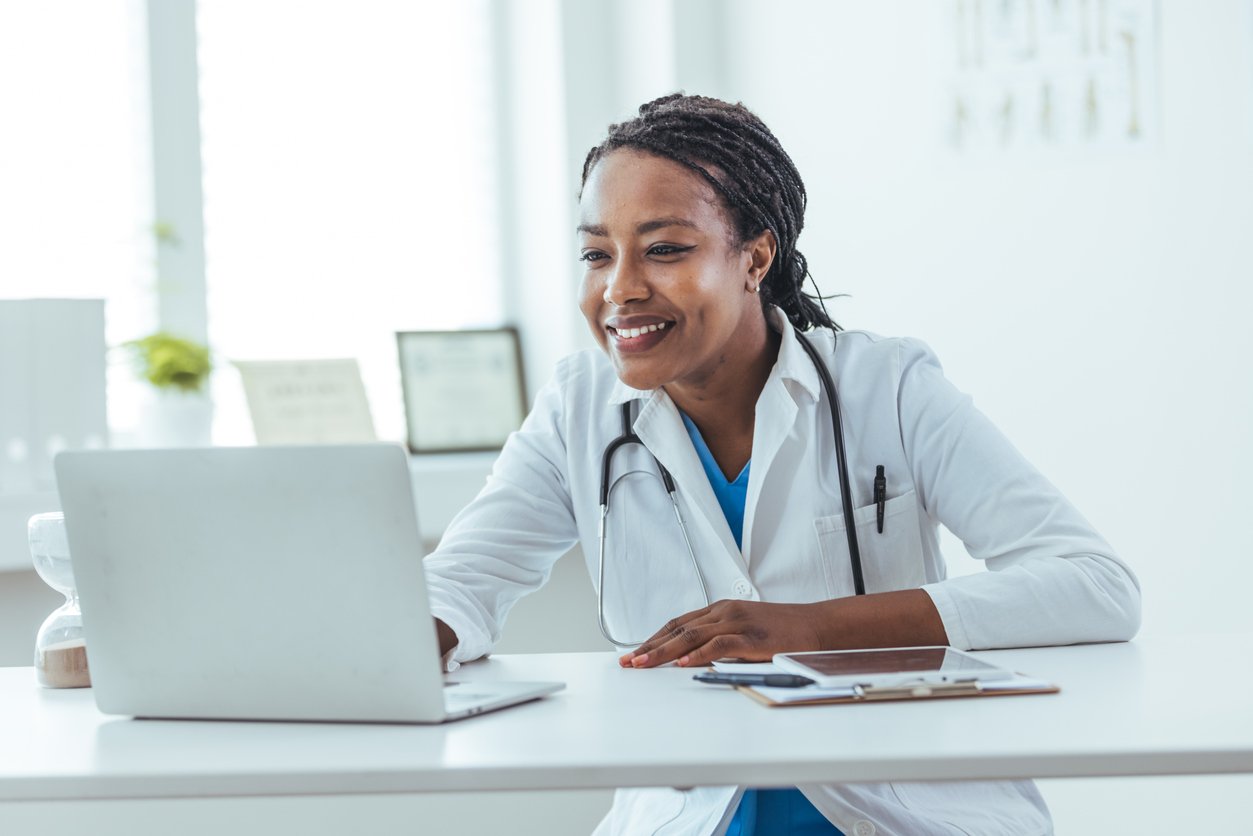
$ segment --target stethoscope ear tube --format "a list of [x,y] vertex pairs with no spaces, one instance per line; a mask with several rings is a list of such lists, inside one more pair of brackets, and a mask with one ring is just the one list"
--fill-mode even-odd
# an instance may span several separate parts
[[[622,404],[622,431],[620,435],[608,444],[603,453],[599,502],[603,515],[608,506],[608,501],[610,489],[611,467],[613,456],[620,446],[635,443],[642,443],[638,437],[633,431],[631,424],[631,402],[627,401]],[[669,477],[669,473],[664,473],[665,478]],[[667,490],[674,490],[669,485]]]
[[840,484],[842,507],[848,543],[855,594],[865,595],[865,587],[854,517],[851,488],[846,457],[838,395],[828,369],[806,337],[797,329],[795,333],[798,341],[810,357],[819,375],[821,385],[830,400]]

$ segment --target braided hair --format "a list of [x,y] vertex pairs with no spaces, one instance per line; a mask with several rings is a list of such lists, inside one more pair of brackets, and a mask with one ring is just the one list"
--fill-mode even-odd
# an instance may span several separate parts
[[804,331],[816,326],[840,329],[828,315],[820,295],[812,296],[803,290],[805,280],[810,277],[806,258],[795,246],[803,226],[807,197],[804,185],[794,163],[764,123],[741,103],[732,104],[713,98],[675,93],[641,105],[637,118],[610,126],[607,137],[587,154],[582,171],[582,184],[598,161],[616,149],[629,148],[647,152],[682,164],[702,177],[722,197],[740,246],[767,229],[773,233],[777,246],[776,256],[760,287],[761,304],[779,306],[794,326]]

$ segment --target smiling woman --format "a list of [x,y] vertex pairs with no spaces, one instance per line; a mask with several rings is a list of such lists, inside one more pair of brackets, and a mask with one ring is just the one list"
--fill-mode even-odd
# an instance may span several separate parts
[[[840,331],[816,299],[806,295],[807,261],[797,248],[807,198],[799,173],[770,130],[744,106],[696,96],[673,95],[645,104],[636,119],[616,125],[586,159],[580,205],[580,308],[601,349],[567,357],[495,464],[494,477],[427,560],[437,630],[450,664],[482,656],[495,643],[512,603],[544,582],[555,559],[580,542],[601,601],[602,630],[609,636],[650,636],[618,661],[639,672],[665,664],[699,666],[724,657],[765,660],[783,651],[946,644],[966,649],[1127,639],[1139,626],[1139,589],[1133,574],[1058,491],[945,379],[933,353],[919,341]],[[968,833],[1047,833],[1049,812],[1031,781],[944,784],[810,786],[793,790],[702,788],[676,800],[674,790],[621,790],[601,830],[755,833],[931,832],[955,826]],[[936,535],[943,523],[992,571],[949,579]]]

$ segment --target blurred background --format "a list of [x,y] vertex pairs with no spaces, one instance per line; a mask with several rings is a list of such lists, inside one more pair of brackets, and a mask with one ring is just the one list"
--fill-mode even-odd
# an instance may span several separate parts
[[[771,126],[806,178],[810,209],[800,245],[834,316],[845,327],[921,337],[936,349],[948,373],[1131,562],[1144,585],[1144,636],[1189,633],[1204,641],[1253,626],[1243,595],[1253,583],[1252,491],[1241,478],[1253,466],[1250,304],[1253,300],[1253,0],[516,0],[354,0],[0,0],[0,665],[28,665],[35,628],[59,599],[28,570],[25,517],[57,506],[46,460],[63,447],[149,445],[173,425],[214,444],[256,443],[236,360],[356,359],[378,438],[404,440],[406,432],[395,332],[516,326],[531,396],[564,353],[593,345],[575,305],[577,196],[582,159],[607,128],[653,97],[678,90],[743,101]],[[41,832],[66,809],[89,813],[104,832],[217,832],[240,821],[280,823],[304,833],[428,831],[489,832],[534,819],[545,833],[588,832],[608,804],[607,793],[0,805],[0,831]],[[1252,781],[1229,777],[1041,781],[1061,833],[1239,831]],[[563,558],[544,605],[520,604],[502,651],[599,649],[582,561]],[[215,366],[198,393],[174,408],[137,373],[127,343],[161,332],[207,348]],[[481,486],[491,454],[423,456],[413,465],[424,534],[434,542],[447,518]],[[952,538],[945,543],[953,573],[980,570]],[[50,308],[46,300],[100,300]]]

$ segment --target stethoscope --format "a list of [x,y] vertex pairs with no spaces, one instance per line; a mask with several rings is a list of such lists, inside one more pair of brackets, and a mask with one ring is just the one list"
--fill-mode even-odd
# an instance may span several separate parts
[[[862,596],[865,592],[860,555],[853,515],[852,499],[841,422],[838,395],[828,369],[815,349],[797,328],[794,335],[817,369],[822,387],[829,402],[834,432],[843,514],[847,536],[855,593]],[[611,465],[614,454],[625,445],[638,444],[647,448],[632,428],[631,409],[632,401],[621,404],[622,433],[608,444],[603,454],[600,495],[598,590],[598,622],[600,630],[606,639],[617,647],[632,647],[643,643],[644,639],[626,642],[618,640],[610,633],[605,620],[605,565],[606,523],[609,507]],[[654,456],[654,461],[659,471],[663,485],[668,493],[691,562],[700,583],[706,606],[710,605],[706,584],[695,555],[677,499],[675,483],[670,473]]]

